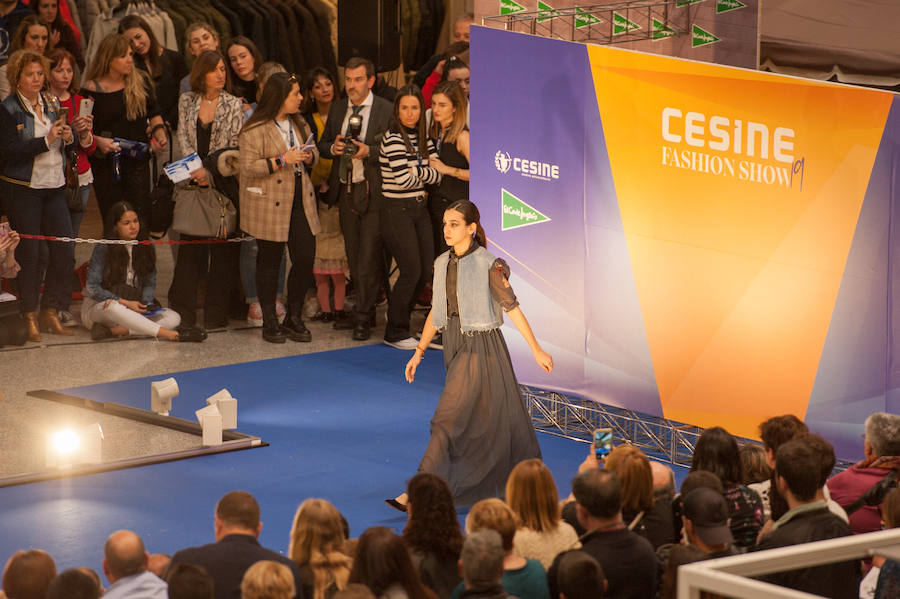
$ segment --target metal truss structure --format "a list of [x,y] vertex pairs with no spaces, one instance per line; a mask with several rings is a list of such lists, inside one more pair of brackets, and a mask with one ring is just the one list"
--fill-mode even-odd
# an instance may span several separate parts
[[[654,34],[662,30],[666,31],[668,36],[683,35],[689,31],[689,25],[671,18],[677,0],[625,0],[616,2],[559,8],[551,8],[533,11],[523,11],[486,17],[482,18],[482,25],[562,40],[608,44],[654,39]],[[637,28],[628,24],[639,22],[649,25]],[[651,26],[653,22],[660,23],[660,30]]]
[[[587,443],[591,442],[594,428],[611,428],[616,442],[631,444],[643,450],[648,456],[681,466],[689,467],[697,440],[703,432],[703,428],[600,403],[594,400],[579,398],[537,388],[520,385],[534,427],[537,431]],[[843,471],[853,463],[838,460],[834,471]],[[756,443],[751,440],[738,438],[739,443]]]

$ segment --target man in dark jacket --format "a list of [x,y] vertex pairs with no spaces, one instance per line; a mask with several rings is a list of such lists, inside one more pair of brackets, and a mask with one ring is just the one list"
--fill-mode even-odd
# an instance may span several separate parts
[[302,599],[301,581],[297,564],[288,558],[261,546],[257,539],[262,528],[259,506],[253,496],[244,491],[232,491],[221,498],[217,504],[214,519],[216,542],[202,546],[183,549],[173,555],[170,570],[178,563],[188,563],[203,567],[214,581],[215,599],[241,599],[240,585],[246,570],[258,561],[271,560],[288,566],[294,576],[297,599]]
[[[787,501],[790,510],[775,522],[772,532],[762,538],[756,550],[770,549],[848,536],[852,534],[849,526],[842,520],[830,512],[825,501],[816,497],[823,483],[821,475],[821,456],[809,439],[814,435],[801,434],[779,447],[776,453],[776,481],[779,491]],[[854,599],[858,597],[861,574],[859,561],[854,560],[843,562],[778,572],[764,576],[763,580],[789,588],[836,599]],[[828,443],[819,438],[814,440],[817,444]]]
[[460,556],[461,568],[465,584],[465,588],[459,599],[505,599],[514,597],[507,593],[501,584],[501,580],[504,572],[503,564],[505,555],[500,534],[493,530],[485,529],[470,534],[466,536]]

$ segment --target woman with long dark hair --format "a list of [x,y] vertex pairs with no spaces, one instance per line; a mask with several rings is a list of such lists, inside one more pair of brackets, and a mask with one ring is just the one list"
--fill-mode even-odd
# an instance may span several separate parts
[[696,443],[692,459],[691,472],[701,470],[711,472],[719,477],[724,487],[724,493],[729,509],[730,525],[735,544],[741,547],[751,547],[755,545],[759,531],[763,524],[763,507],[759,494],[742,484],[743,475],[739,448],[736,439],[722,427],[713,427],[704,431]]
[[124,197],[130,197],[143,223],[148,223],[151,209],[149,155],[131,157],[122,153],[115,139],[146,143],[155,151],[160,151],[167,146],[168,141],[150,78],[145,72],[134,67],[132,46],[128,38],[120,34],[111,34],[102,41],[83,79],[81,95],[94,99],[93,126],[99,150],[91,156],[91,165],[94,176],[94,188],[101,214],[104,220],[110,207]]
[[257,76],[263,61],[262,55],[252,40],[244,36],[236,36],[231,40],[226,49],[227,62],[230,74],[230,83],[229,92],[240,100],[242,104],[242,109],[246,112],[250,111],[257,102],[258,81]]
[[407,509],[409,517],[403,532],[403,539],[409,550],[411,558],[423,583],[435,592],[442,599],[448,599],[453,590],[460,581],[458,562],[463,543],[463,539],[450,490],[445,481],[435,475],[427,473],[417,473],[407,484]]
[[[302,146],[310,134],[308,126],[299,114],[301,97],[298,79],[284,73],[276,73],[268,79],[255,112],[244,125],[240,135],[240,209],[242,230],[256,238],[258,246],[256,282],[263,319],[262,339],[275,343],[284,343],[286,338],[303,342],[311,341],[311,334],[302,321],[302,308],[307,286],[312,277],[312,269],[315,252],[315,236],[320,230],[313,187],[305,167],[313,165],[319,157],[314,145],[308,148]],[[288,312],[283,325],[279,325],[275,304],[278,272],[286,243],[293,264],[288,279]]]
[[384,527],[371,527],[360,536],[352,571],[348,580],[352,583],[360,583],[368,587],[378,599],[437,599],[436,594],[422,583],[413,565],[403,539]]
[[437,183],[440,179],[440,173],[430,165],[430,160],[438,159],[436,149],[426,134],[424,108],[421,93],[416,85],[400,87],[395,98],[392,122],[381,142],[379,160],[382,177],[382,190],[385,201],[381,216],[382,234],[386,245],[397,263],[399,275],[390,293],[384,343],[399,349],[410,350],[415,348],[417,342],[410,330],[410,318],[415,298],[431,274],[434,246],[431,222],[426,204],[425,186]]
[[[405,369],[406,380],[411,383],[428,345],[439,331],[443,331],[446,374],[445,384],[431,422],[431,436],[418,470],[435,474],[447,481],[457,505],[470,505],[483,498],[502,496],[508,474],[520,460],[542,456],[514,373],[505,341],[500,329],[504,311],[531,348],[536,363],[547,373],[552,372],[553,358],[538,343],[508,281],[509,269],[505,262],[492,256],[485,248],[486,239],[477,207],[471,202],[463,200],[452,203],[444,213],[444,238],[450,249],[435,260],[432,308],[426,320],[419,343]],[[404,510],[407,499],[406,493],[387,501],[393,507]]]
[[30,5],[35,14],[39,16],[41,20],[50,26],[50,48],[62,48],[72,54],[80,70],[84,70],[85,62],[82,49],[76,37],[75,32],[63,18],[58,8],[58,0],[31,0]]
[[164,120],[169,123],[173,130],[178,129],[178,113],[179,85],[181,80],[188,72],[184,59],[180,53],[163,47],[158,41],[150,26],[139,16],[133,14],[123,17],[119,24],[118,32],[124,35],[130,40],[134,55],[135,65],[149,74],[155,86],[155,92],[160,113]]

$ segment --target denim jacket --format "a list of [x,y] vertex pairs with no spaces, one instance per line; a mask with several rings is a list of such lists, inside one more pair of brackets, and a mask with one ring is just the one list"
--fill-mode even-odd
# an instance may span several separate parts
[[[94,247],[86,279],[85,289],[88,296],[99,303],[109,299],[119,299],[114,293],[102,287],[102,282],[106,259],[109,245],[99,244]],[[155,295],[156,279],[156,272],[155,270],[146,277],[141,290],[142,303],[148,304],[153,301]]]
[[[457,286],[456,293],[458,302],[461,330],[466,333],[496,329],[502,325],[502,310],[499,303],[491,296],[489,276],[491,268],[496,258],[481,246],[477,250],[459,259],[457,269]],[[432,325],[439,329],[445,328],[448,322],[446,288],[446,275],[451,249],[439,256],[434,263],[432,310]]]
[[[28,109],[22,105],[19,95],[14,90],[0,105],[0,159],[2,163],[0,170],[0,179],[23,186],[30,186],[34,160],[38,154],[49,151],[44,137],[34,138],[34,117]],[[57,118],[56,112],[48,110],[43,98],[45,114],[54,122]],[[66,153],[75,147],[74,135],[72,144],[67,145],[63,164],[65,165]]]

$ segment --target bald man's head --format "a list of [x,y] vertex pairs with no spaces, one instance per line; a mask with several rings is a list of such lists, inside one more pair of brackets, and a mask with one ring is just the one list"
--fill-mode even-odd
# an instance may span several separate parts
[[662,463],[650,460],[654,497],[663,497],[674,498],[676,492],[674,478],[674,473],[670,467]]
[[145,550],[144,544],[136,533],[126,530],[119,530],[109,536],[104,547],[104,571],[112,584],[119,579],[141,573],[146,570],[149,557]]

